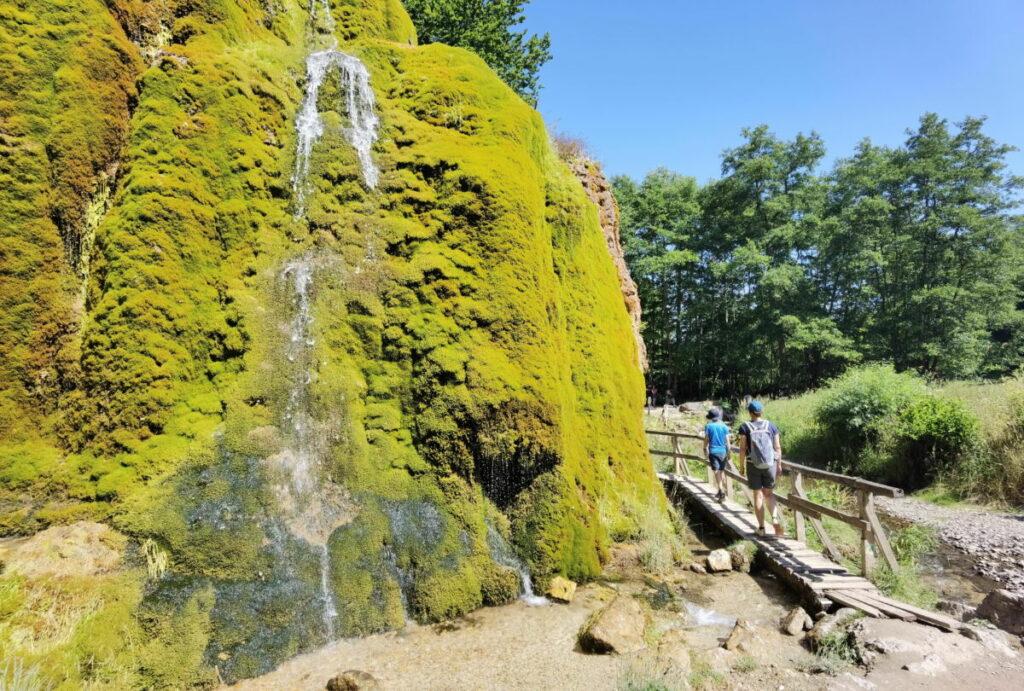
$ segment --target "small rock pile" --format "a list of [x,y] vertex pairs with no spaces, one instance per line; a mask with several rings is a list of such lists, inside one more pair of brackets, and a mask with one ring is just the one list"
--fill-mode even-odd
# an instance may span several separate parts
[[698,573],[726,573],[734,570],[749,574],[753,564],[753,547],[748,543],[738,543],[726,549],[717,549],[710,552],[702,563],[697,561],[689,566],[691,570]]

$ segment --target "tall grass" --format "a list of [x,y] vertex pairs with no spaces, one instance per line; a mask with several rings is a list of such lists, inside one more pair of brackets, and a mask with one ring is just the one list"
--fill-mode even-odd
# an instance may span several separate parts
[[[928,476],[929,486],[920,493],[921,498],[940,502],[967,501],[988,504],[1024,506],[1024,378],[990,383],[959,381],[929,384],[926,391],[930,400],[948,402],[945,408],[933,405],[933,416],[940,423],[950,415],[967,415],[976,422],[976,432],[961,438],[970,448],[962,448],[953,460],[945,450],[929,448],[927,434],[922,441],[894,439],[896,420],[892,424],[894,434],[873,441],[857,451],[854,458],[845,458],[835,447],[835,442],[816,418],[830,392],[826,388],[795,397],[767,402],[766,416],[778,425],[782,434],[784,453],[787,458],[805,464],[842,469],[899,485],[906,484],[899,479],[901,464],[919,462],[931,451],[938,461]],[[965,418],[959,430],[969,432],[969,419]]]

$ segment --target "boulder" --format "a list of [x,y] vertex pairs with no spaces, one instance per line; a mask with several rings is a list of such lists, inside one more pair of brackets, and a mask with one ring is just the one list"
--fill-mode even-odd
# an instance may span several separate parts
[[813,627],[813,620],[802,607],[795,607],[783,617],[780,625],[782,631],[792,636],[800,635],[803,631],[808,630]]
[[728,674],[736,663],[743,657],[738,652],[719,647],[701,652],[700,659],[713,671],[720,674]]
[[646,646],[643,636],[646,624],[646,620],[640,605],[634,598],[620,595],[596,615],[582,629],[579,636],[580,645],[585,652],[601,654],[612,653],[627,654],[643,650]]
[[670,629],[664,633],[659,643],[657,654],[661,658],[669,663],[684,677],[690,675],[692,663],[690,651],[691,647],[685,633],[678,629]]
[[745,542],[741,542],[728,549],[733,570],[739,571],[743,573],[750,573],[753,562],[753,555],[752,546]]
[[724,549],[718,549],[713,551],[706,557],[707,567],[710,572],[724,572],[732,570],[732,560],[729,552]]
[[847,623],[855,619],[861,615],[859,610],[852,608],[845,607],[840,609],[833,614],[825,616],[817,621],[807,634],[807,639],[811,646],[812,650],[816,648],[819,641],[826,637]]
[[967,638],[978,642],[988,650],[1000,653],[1007,657],[1014,658],[1017,654],[1008,641],[1005,633],[997,629],[978,627],[980,626],[963,626],[960,632]]
[[326,687],[327,691],[371,691],[380,689],[380,685],[373,676],[365,672],[358,670],[349,670],[329,680]]
[[971,621],[976,615],[976,608],[970,606],[965,603],[948,600],[939,600],[937,604],[937,609],[950,615],[959,621],[964,622]]
[[987,595],[977,610],[977,616],[987,619],[1000,628],[1010,633],[1018,635],[1024,634],[1024,593],[1017,593],[999,589],[991,592]]
[[690,565],[690,570],[696,573],[703,574],[707,574],[707,570],[706,566],[698,563],[694,563]]
[[764,642],[762,640],[756,627],[747,620],[739,618],[734,626],[732,631],[723,646],[727,650],[732,651],[736,651],[748,654],[755,654],[765,648]]
[[546,593],[548,597],[554,600],[566,603],[571,603],[577,588],[577,583],[571,580],[556,575],[551,581]]

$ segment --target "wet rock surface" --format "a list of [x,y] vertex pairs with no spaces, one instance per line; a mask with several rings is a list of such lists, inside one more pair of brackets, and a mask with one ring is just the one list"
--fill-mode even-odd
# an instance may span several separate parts
[[943,507],[911,498],[894,499],[877,497],[877,505],[883,512],[901,521],[932,526],[941,540],[974,558],[974,568],[977,574],[1000,584],[1007,590],[1024,593],[1024,513],[1003,513],[976,508],[959,506]]

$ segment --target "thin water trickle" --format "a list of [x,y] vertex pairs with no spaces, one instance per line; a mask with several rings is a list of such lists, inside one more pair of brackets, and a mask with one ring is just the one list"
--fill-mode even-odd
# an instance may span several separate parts
[[285,325],[285,354],[288,365],[285,370],[289,382],[288,393],[282,417],[283,450],[267,460],[275,478],[273,487],[284,522],[291,534],[303,540],[318,552],[324,630],[329,639],[333,638],[338,611],[329,584],[330,558],[327,542],[334,529],[348,521],[349,508],[343,489],[327,480],[330,443],[329,426],[314,417],[311,388],[315,382],[315,340],[312,336],[313,321],[312,300],[316,262],[312,255],[307,254],[287,264],[279,275],[285,293],[291,295],[292,315]]
[[364,183],[371,189],[375,189],[379,181],[379,171],[372,157],[372,147],[377,140],[380,121],[376,113],[375,96],[370,85],[368,70],[358,58],[331,48],[310,54],[306,60],[307,76],[304,98],[297,119],[297,144],[296,161],[292,179],[296,218],[302,218],[306,211],[307,186],[313,145],[324,135],[324,123],[318,105],[320,91],[327,76],[333,68],[338,70],[344,95],[344,108],[350,124],[344,131],[345,137],[355,150],[359,159]]
[[532,579],[529,570],[523,562],[519,560],[501,534],[488,522],[487,527],[487,540],[492,558],[497,564],[516,570],[520,575],[520,599],[529,606],[544,606],[551,603],[548,599],[535,593],[533,587]]
[[733,617],[721,613],[713,610],[704,608],[691,602],[685,602],[686,617],[691,626],[696,627],[721,627],[726,628],[734,626],[737,620]]

